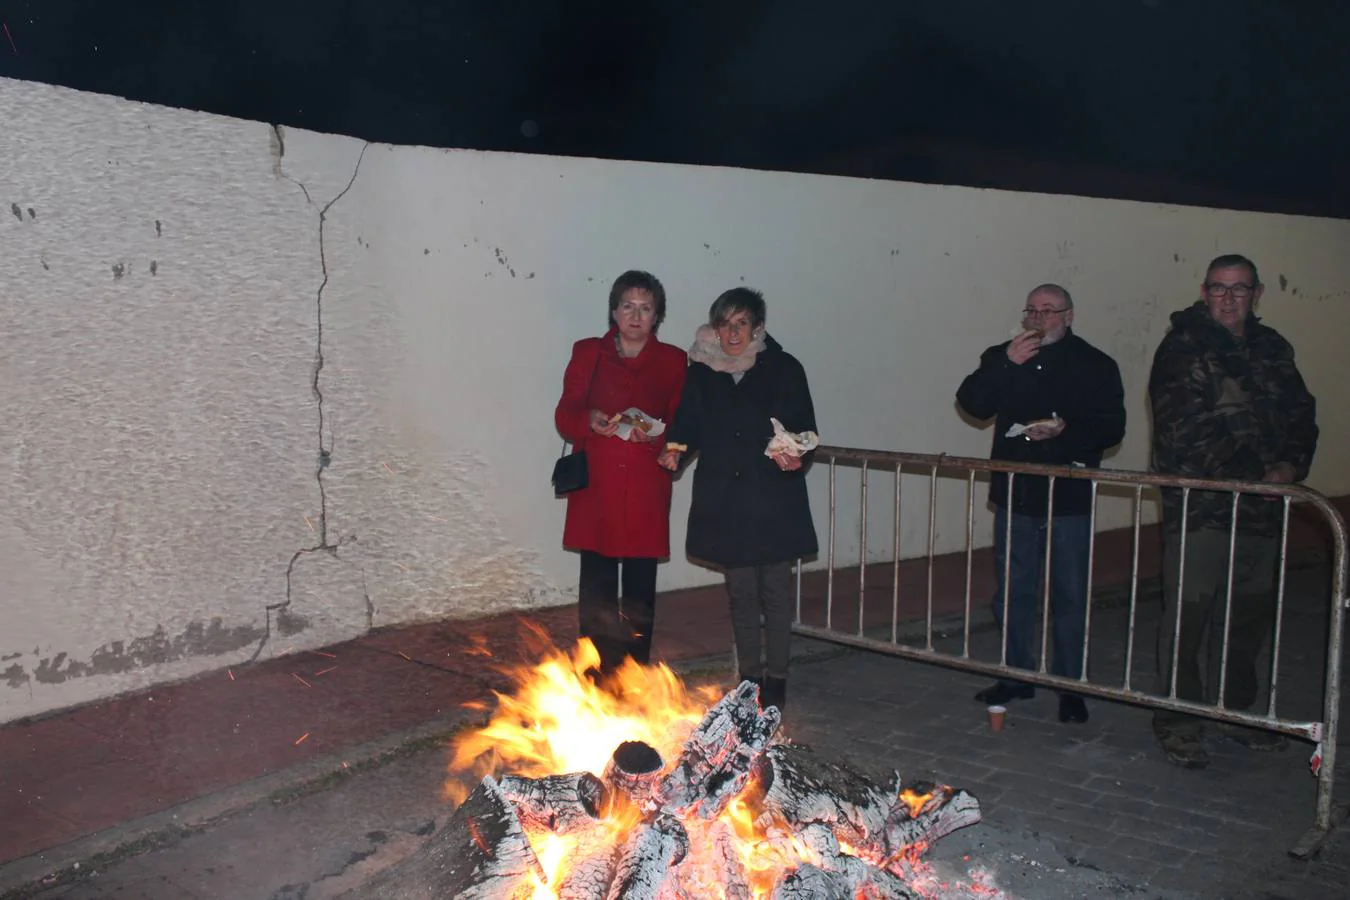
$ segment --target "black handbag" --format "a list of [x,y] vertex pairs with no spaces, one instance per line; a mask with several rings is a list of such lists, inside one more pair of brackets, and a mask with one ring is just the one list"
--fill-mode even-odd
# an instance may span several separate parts
[[589,483],[589,476],[587,456],[584,450],[579,450],[569,454],[561,455],[554,464],[551,480],[556,496],[563,496],[569,493],[586,488]]
[[[575,450],[571,454],[566,454],[567,442],[563,441],[563,453],[554,464],[551,480],[556,498],[583,489],[589,486],[589,472],[587,456],[585,450]],[[592,373],[587,395],[588,406],[601,356],[597,354],[596,363]]]

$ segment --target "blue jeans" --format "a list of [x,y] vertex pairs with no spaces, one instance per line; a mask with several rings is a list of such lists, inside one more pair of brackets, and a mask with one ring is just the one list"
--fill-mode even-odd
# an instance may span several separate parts
[[[1037,625],[1044,598],[1041,586],[1048,530],[1051,536],[1051,629],[1053,653],[1050,673],[1076,679],[1082,674],[1083,646],[1086,619],[1090,523],[1088,515],[1056,516],[1051,529],[1045,517],[1012,514],[1012,550],[1009,574],[1007,664],[1016,668],[1037,669],[1041,638]],[[996,592],[993,601],[993,613],[1001,628],[1004,622],[1004,584],[1007,514],[1002,507],[996,507],[995,538]]]

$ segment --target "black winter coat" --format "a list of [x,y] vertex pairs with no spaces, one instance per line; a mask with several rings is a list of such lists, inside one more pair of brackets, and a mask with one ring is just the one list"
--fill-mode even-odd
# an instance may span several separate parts
[[688,445],[685,461],[698,454],[685,550],[691,559],[726,568],[764,565],[816,554],[818,546],[809,505],[805,476],[812,454],[805,455],[802,470],[785,473],[763,452],[774,433],[769,417],[777,418],[790,433],[818,429],[804,368],[771,337],[765,336],[766,345],[738,384],[729,373],[715,371],[703,362],[691,362],[675,419],[665,440]]
[[[1122,442],[1126,420],[1122,380],[1116,361],[1070,331],[1060,340],[1043,348],[1028,361],[1018,366],[1006,357],[1007,342],[989,348],[982,354],[979,368],[964,380],[957,392],[957,402],[972,417],[983,420],[996,416],[991,459],[1049,465],[1099,467],[1104,451]],[[1043,517],[1047,512],[1047,477],[1019,476],[1014,479],[1012,512]],[[1055,515],[1084,515],[1090,511],[1091,481],[1059,478],[1055,484]],[[1025,424],[1057,415],[1065,422],[1065,429],[1054,438],[1038,441],[1004,436],[1014,423]],[[990,500],[1000,508],[1007,504],[1007,474],[992,474]]]

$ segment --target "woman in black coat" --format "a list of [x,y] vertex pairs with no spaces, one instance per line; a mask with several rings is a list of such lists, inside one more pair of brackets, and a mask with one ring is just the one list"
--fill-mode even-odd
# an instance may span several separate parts
[[[709,310],[710,325],[701,326],[689,355],[691,363],[660,465],[674,472],[691,455],[698,454],[685,550],[692,560],[724,570],[741,678],[760,684],[762,705],[784,707],[794,598],[791,590],[793,561],[818,551],[804,476],[812,454],[765,453],[774,432],[771,417],[793,434],[817,429],[808,383],[802,365],[765,332],[766,304],[759,292],[739,286],[720,295]],[[766,651],[761,669],[761,643]]]

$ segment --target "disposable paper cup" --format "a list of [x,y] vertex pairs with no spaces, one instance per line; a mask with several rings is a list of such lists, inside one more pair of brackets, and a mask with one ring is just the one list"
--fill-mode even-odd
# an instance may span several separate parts
[[989,724],[992,731],[999,732],[1003,730],[1006,716],[1006,708],[1002,706],[988,706]]

